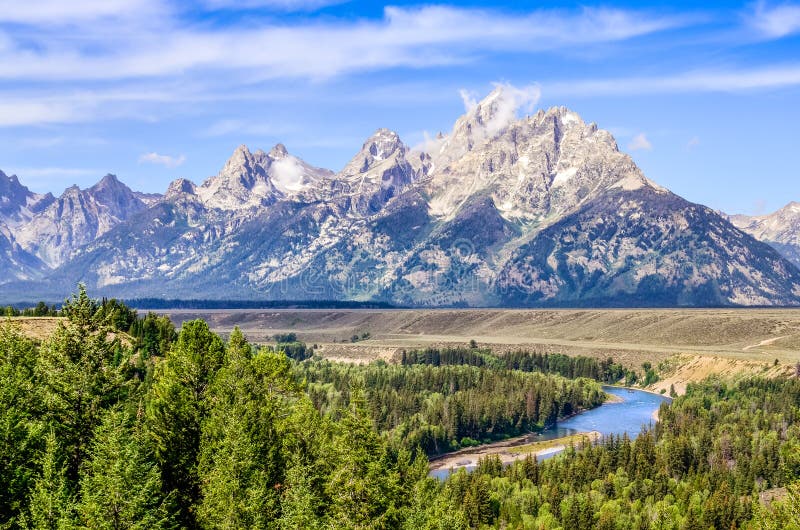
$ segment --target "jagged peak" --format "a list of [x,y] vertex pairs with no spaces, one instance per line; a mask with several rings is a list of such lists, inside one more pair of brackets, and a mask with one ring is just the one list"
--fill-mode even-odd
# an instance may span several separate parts
[[285,157],[289,154],[287,149],[284,144],[278,143],[269,152],[268,156],[274,160],[280,159]]
[[166,190],[165,197],[170,198],[183,194],[196,194],[196,185],[190,180],[183,178],[178,178],[171,182]]
[[242,144],[236,148],[226,163],[222,171],[226,173],[236,171],[240,171],[244,168],[250,168],[255,164],[256,158],[246,145]]
[[573,124],[582,126],[586,125],[579,113],[575,112],[564,106],[554,106],[544,111],[540,111],[542,119],[554,118],[564,125],[571,125]]
[[28,188],[21,184],[16,174],[8,175],[1,170],[0,171],[0,189],[6,189],[10,191],[11,189],[15,188],[19,190],[22,190],[27,193],[29,192]]
[[130,191],[129,187],[123,183],[114,174],[108,173],[101,180],[91,187],[88,191],[95,193],[105,190],[121,189]]
[[232,155],[232,157],[239,156],[249,156],[251,153],[247,145],[245,144],[240,144],[234,151]]
[[13,184],[19,184],[19,182],[18,178],[15,174],[9,175],[8,175],[1,170],[0,171],[0,178],[9,182]]
[[365,141],[361,149],[350,161],[340,173],[342,176],[352,176],[368,172],[373,168],[396,156],[404,157],[407,149],[400,137],[396,132],[386,128],[380,128]]
[[386,128],[380,128],[363,144],[362,151],[367,151],[377,160],[382,160],[390,157],[393,153],[399,149],[404,149],[405,147],[399,136],[396,132]]
[[800,215],[800,202],[795,201],[791,201],[785,206],[780,210],[788,213]]

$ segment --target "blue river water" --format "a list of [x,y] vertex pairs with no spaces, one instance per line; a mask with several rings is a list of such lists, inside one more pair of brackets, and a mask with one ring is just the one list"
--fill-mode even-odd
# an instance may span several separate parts
[[[540,433],[533,433],[520,440],[516,445],[522,445],[538,441],[545,441],[581,432],[597,431],[604,435],[621,435],[626,432],[631,439],[636,437],[643,429],[653,424],[652,416],[662,403],[672,401],[668,397],[633,389],[609,386],[603,386],[604,391],[620,398],[621,402],[610,402],[585,412],[578,414],[560,422],[555,426]],[[430,475],[442,479],[446,478],[451,473],[449,469],[433,470]],[[558,452],[548,454],[537,457],[541,460],[555,456]],[[475,466],[463,466],[468,470],[472,470]]]

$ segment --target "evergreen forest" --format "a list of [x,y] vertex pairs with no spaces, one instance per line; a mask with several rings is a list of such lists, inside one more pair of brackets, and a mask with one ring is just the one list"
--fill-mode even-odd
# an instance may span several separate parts
[[82,287],[60,308],[61,321],[53,336],[41,341],[30,340],[9,320],[0,326],[0,529],[132,528],[399,529],[623,529],[728,530],[737,528],[800,529],[800,378],[751,378],[735,384],[712,380],[689,386],[685,395],[662,407],[658,424],[635,438],[609,436],[595,444],[569,448],[561,455],[541,462],[532,456],[505,467],[497,458],[485,457],[474,472],[459,471],[444,480],[429,477],[427,458],[456,449],[547,428],[564,417],[604,403],[603,383],[630,379],[630,373],[612,360],[521,352],[500,356],[478,348],[408,351],[394,364],[349,365],[321,360],[294,335],[267,347],[255,347],[236,329],[225,341],[200,320],[186,322],[177,330],[168,318],[150,313],[143,317],[116,300],[93,300]]

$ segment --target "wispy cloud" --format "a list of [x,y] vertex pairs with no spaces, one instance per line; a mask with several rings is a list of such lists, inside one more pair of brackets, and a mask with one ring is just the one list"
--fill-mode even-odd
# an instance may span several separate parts
[[289,12],[296,11],[311,11],[332,5],[336,5],[348,2],[350,0],[203,0],[203,5],[208,9],[217,10],[223,9],[234,10],[268,9],[272,10]]
[[[105,33],[96,34],[90,27],[75,40],[46,32],[39,36],[26,32],[23,38],[33,46],[15,42],[0,55],[0,78],[26,80],[99,80],[173,76],[177,74],[216,71],[247,71],[250,76],[256,67],[262,78],[327,78],[347,73],[395,67],[423,67],[472,61],[476,54],[492,51],[539,51],[626,40],[683,25],[685,20],[632,11],[588,8],[575,12],[541,10],[519,15],[496,11],[445,6],[428,6],[419,8],[386,7],[383,19],[374,20],[326,20],[264,25],[228,25],[218,29],[198,28],[182,23],[180,19],[164,17],[172,26],[138,27],[145,24],[147,9],[136,15],[137,32],[127,32],[123,26],[113,40]],[[16,14],[33,17],[32,9]],[[126,0],[132,6],[147,0]],[[103,13],[97,5],[94,14]],[[56,17],[51,11],[47,19]]]
[[138,160],[140,164],[145,163],[160,165],[170,168],[174,168],[183,164],[186,159],[184,155],[181,155],[176,157],[168,155],[164,155],[154,152],[149,152],[141,155]]
[[541,84],[548,93],[555,94],[585,96],[673,93],[694,92],[732,92],[790,87],[800,85],[800,63],[790,65],[772,66],[757,68],[742,68],[737,70],[703,71],[686,72],[663,76],[643,77],[626,77],[602,79],[582,79]]
[[216,122],[202,132],[202,136],[212,137],[233,135],[240,136],[246,135],[251,136],[271,136],[284,131],[285,129],[278,130],[267,124],[250,120],[234,119],[224,119]]
[[747,16],[750,25],[766,38],[780,38],[785,37],[800,31],[800,4],[785,3],[773,6],[769,6],[763,1],[756,4],[752,13]]
[[470,112],[477,107],[478,103],[476,94],[466,89],[460,89],[459,94],[461,98],[465,108],[465,112]]
[[62,25],[73,24],[77,22],[92,22],[100,19],[115,18],[128,18],[144,12],[162,12],[165,8],[165,4],[157,0],[82,0],[78,2],[69,2],[61,0],[38,0],[34,2],[29,2],[14,0],[0,0],[0,22],[20,24],[51,24]]
[[37,124],[44,124],[70,122],[80,119],[79,109],[62,101],[20,100],[8,100],[0,101],[0,127],[4,127]]
[[645,133],[639,133],[629,142],[628,147],[629,150],[634,151],[644,150],[649,151],[653,148],[652,144],[647,137]]
[[695,137],[690,138],[686,145],[686,149],[692,150],[700,146],[701,142],[699,137],[697,136],[693,136]]

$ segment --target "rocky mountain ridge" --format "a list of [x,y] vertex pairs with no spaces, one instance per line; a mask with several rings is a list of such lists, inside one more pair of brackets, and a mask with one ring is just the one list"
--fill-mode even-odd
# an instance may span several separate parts
[[502,85],[457,120],[452,131],[416,149],[406,146],[395,132],[379,128],[339,173],[315,167],[290,154],[280,143],[268,152],[238,147],[219,173],[198,185],[182,178],[172,182],[163,197],[142,198],[114,179],[97,189],[70,190],[24,223],[9,227],[5,255],[34,260],[36,274],[11,276],[0,287],[0,296],[53,296],[80,280],[103,294],[123,297],[378,300],[413,306],[603,306],[792,305],[800,303],[800,271],[771,247],[736,228],[722,215],[683,199],[648,180],[627,154],[621,153],[612,135],[561,106],[518,118],[516,95]]
[[791,202],[782,208],[770,214],[757,216],[735,215],[729,216],[732,224],[761,241],[768,243],[800,268],[800,202]]

